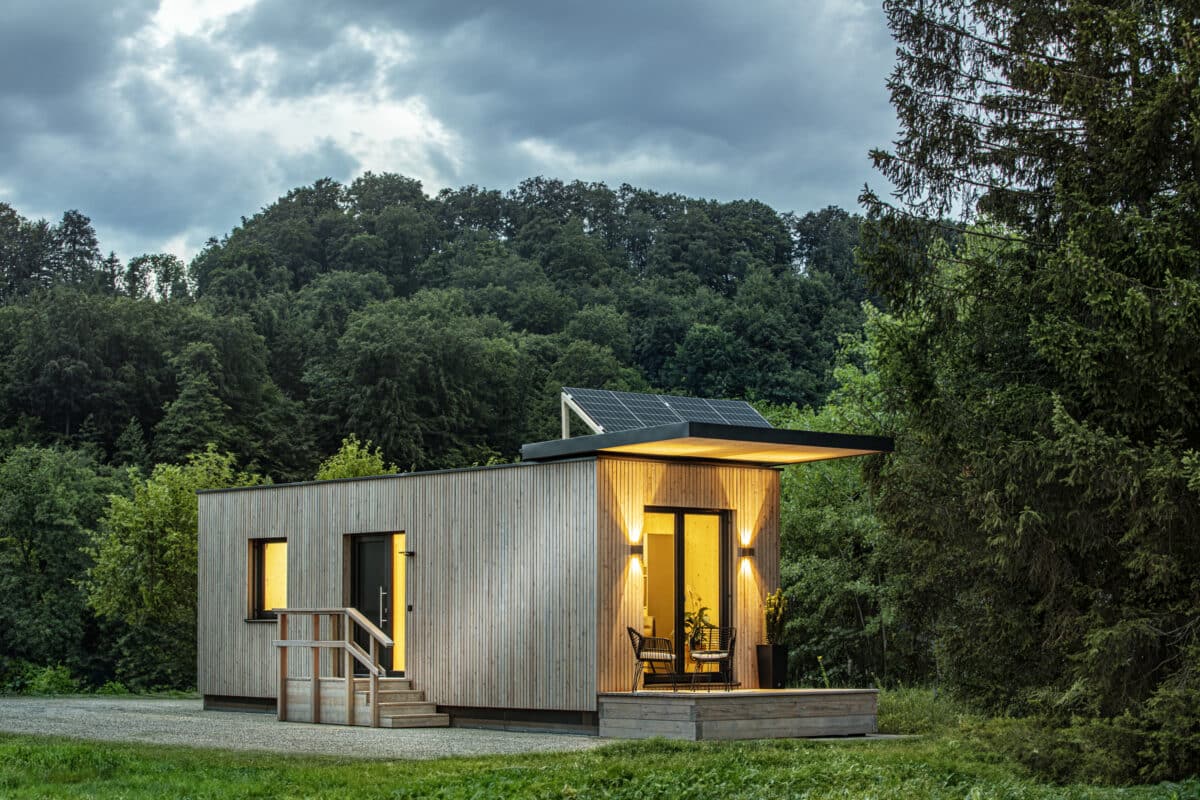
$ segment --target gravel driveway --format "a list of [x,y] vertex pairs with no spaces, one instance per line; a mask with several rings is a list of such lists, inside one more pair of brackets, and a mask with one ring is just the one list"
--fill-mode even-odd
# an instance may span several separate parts
[[53,735],[96,740],[140,742],[214,748],[376,758],[408,759],[586,750],[606,742],[596,736],[512,732],[458,728],[386,729],[278,722],[272,714],[216,711],[202,711],[201,700],[156,699],[112,697],[0,697],[0,728],[2,732]]

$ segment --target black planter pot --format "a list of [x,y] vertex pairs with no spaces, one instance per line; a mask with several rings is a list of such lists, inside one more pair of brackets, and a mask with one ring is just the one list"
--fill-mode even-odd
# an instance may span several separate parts
[[775,644],[760,644],[756,646],[757,654],[757,669],[760,689],[781,689],[785,686],[787,675],[788,652],[786,646]]

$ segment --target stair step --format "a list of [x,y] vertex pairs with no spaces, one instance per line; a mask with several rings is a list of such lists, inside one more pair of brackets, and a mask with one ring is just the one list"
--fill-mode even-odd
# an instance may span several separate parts
[[[425,702],[425,694],[423,690],[395,690],[397,691],[379,692],[377,696],[377,701],[381,703],[396,702]],[[365,706],[369,704],[369,693],[365,692],[355,692],[355,704],[361,706]]]
[[398,716],[427,715],[436,713],[436,704],[428,702],[388,702],[379,704],[379,708],[382,715]]
[[389,728],[445,727],[449,727],[449,715],[444,713],[430,713],[432,714],[387,716],[381,714],[379,726]]
[[[380,678],[378,684],[381,691],[387,689],[407,690],[412,689],[412,679],[406,678]],[[370,678],[355,677],[354,684],[355,691],[369,691],[370,685]]]
[[[438,713],[436,703],[427,701],[424,690],[414,689],[412,678],[378,678],[376,697],[380,726],[391,728],[447,727],[450,723],[449,714]],[[367,677],[356,677],[348,684],[345,678],[321,677],[320,682],[324,700],[341,695],[344,699],[348,687],[354,691],[352,720],[349,724],[359,726],[370,725],[371,716],[370,701],[371,678]],[[301,721],[307,714],[305,702],[297,702],[296,709]]]

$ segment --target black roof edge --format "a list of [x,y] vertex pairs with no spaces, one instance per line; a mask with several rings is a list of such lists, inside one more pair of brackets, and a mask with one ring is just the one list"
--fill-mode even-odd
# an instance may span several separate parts
[[892,452],[895,444],[890,437],[730,425],[714,423],[685,421],[654,427],[598,434],[526,444],[521,447],[522,458],[526,461],[552,460],[593,454],[607,448],[692,437],[740,441],[771,445],[793,445],[870,451],[884,453]]

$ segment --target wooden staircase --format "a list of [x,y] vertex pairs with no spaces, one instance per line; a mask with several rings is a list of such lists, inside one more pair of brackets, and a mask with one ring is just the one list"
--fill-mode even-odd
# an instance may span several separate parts
[[[411,678],[380,678],[377,694],[377,704],[379,712],[379,728],[449,727],[449,715],[437,712],[435,703],[425,701],[425,692],[413,688]],[[370,724],[371,712],[369,678],[355,678],[354,683],[355,702],[355,724]]]
[[[277,609],[278,638],[273,642],[279,653],[277,712],[279,721],[286,721],[396,728],[445,727],[449,725],[449,715],[436,711],[436,705],[426,700],[424,692],[414,688],[412,679],[388,677],[379,659],[380,651],[393,645],[393,640],[354,608],[314,609]],[[303,638],[288,638],[291,617],[301,617]],[[302,648],[308,650],[308,656],[289,666],[289,650]],[[370,649],[364,650],[355,640],[356,629],[367,633]],[[354,676],[356,663],[367,673],[365,677]],[[295,675],[298,670],[308,675]]]

